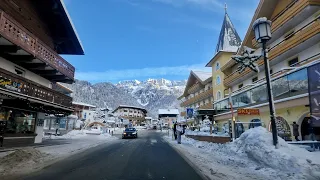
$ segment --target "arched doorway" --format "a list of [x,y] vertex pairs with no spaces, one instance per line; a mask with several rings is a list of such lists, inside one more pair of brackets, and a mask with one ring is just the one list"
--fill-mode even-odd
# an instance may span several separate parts
[[253,119],[249,122],[251,122],[249,125],[249,129],[260,126],[262,126],[261,120],[259,119]]
[[[278,136],[282,138],[287,141],[291,141],[292,140],[291,136],[291,132],[290,125],[288,123],[283,117],[279,116],[277,117],[276,118],[276,125]],[[271,131],[271,121],[269,124],[269,131]]]

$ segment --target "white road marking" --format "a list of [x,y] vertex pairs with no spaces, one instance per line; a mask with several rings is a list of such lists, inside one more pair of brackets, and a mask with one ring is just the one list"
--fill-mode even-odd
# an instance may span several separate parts
[[152,144],[157,143],[157,140],[155,139],[151,139],[151,145],[154,145]]

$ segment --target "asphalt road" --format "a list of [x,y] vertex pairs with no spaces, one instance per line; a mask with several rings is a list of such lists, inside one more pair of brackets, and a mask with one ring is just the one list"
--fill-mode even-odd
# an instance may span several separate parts
[[31,174],[23,179],[30,180],[57,180],[55,179],[64,180],[82,179],[99,180],[165,180],[198,180],[202,179],[192,167],[169,145],[161,138],[162,134],[154,131],[146,130],[138,132],[139,136],[138,139],[123,139],[119,138],[116,142],[99,146],[88,150],[82,153],[77,154],[49,166],[36,173]]

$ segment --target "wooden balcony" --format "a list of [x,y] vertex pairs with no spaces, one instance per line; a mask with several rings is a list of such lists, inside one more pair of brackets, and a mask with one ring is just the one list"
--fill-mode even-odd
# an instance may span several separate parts
[[[313,14],[319,10],[318,6],[320,5],[320,1],[316,0],[294,0],[282,11],[276,16],[275,17],[271,19],[272,23],[272,39],[266,44],[268,45],[273,42],[277,39],[284,35],[284,33],[289,32],[292,28],[296,26],[302,22],[307,18],[304,17],[309,17],[313,15]],[[221,67],[221,71],[225,72],[231,68],[235,63],[231,58],[225,65]],[[255,40],[255,38],[252,39],[252,44],[255,48],[259,46]]]
[[[271,20],[272,21],[271,32],[273,33],[279,29],[282,26],[300,13],[306,8],[309,6],[316,5],[320,5],[320,1],[318,0],[294,0],[296,1],[292,1],[292,3],[287,6],[289,7],[286,8]],[[252,40],[252,45],[256,47],[258,46],[258,44],[255,39],[254,37]]]
[[74,76],[75,68],[39,39],[11,17],[4,12],[0,10],[1,15],[0,20],[0,44],[1,46],[0,51],[0,55],[6,59],[27,69],[43,77],[52,81],[59,82],[73,82]]
[[[273,61],[275,59],[279,56],[291,50],[302,43],[303,43],[320,33],[320,20],[318,19],[313,21],[296,32],[295,33],[291,38],[284,40],[273,47],[272,46],[269,50],[269,61]],[[225,77],[224,82],[225,86],[230,86],[230,84],[241,77],[245,76],[246,75],[252,71],[248,67],[245,71],[240,74],[237,71]],[[263,65],[263,58],[256,62],[259,66]]]
[[206,104],[205,104],[199,107],[199,109],[213,109],[213,104],[212,103],[208,103]]
[[181,107],[185,107],[189,105],[193,104],[202,100],[206,99],[210,97],[213,97],[213,93],[212,89],[208,89],[210,90],[207,90],[201,93],[196,96],[194,96],[194,97],[187,100],[180,104]]
[[198,82],[197,84],[195,84],[188,89],[188,93],[191,94],[192,94],[199,91],[199,90],[203,88]]
[[72,107],[72,98],[68,96],[36,83],[17,75],[0,68],[0,89],[11,92],[19,97],[19,95],[30,98],[30,97],[36,100],[40,100],[44,102],[56,104],[61,105],[68,108]]

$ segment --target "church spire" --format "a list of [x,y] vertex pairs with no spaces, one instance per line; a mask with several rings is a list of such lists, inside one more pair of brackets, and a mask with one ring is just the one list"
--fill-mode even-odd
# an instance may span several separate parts
[[240,37],[237,32],[230,19],[227,13],[227,4],[225,4],[224,11],[225,9],[225,14],[223,23],[221,29],[219,37],[218,42],[216,49],[216,53],[218,53],[220,51],[225,51],[236,52],[241,44],[242,41],[241,41]]

